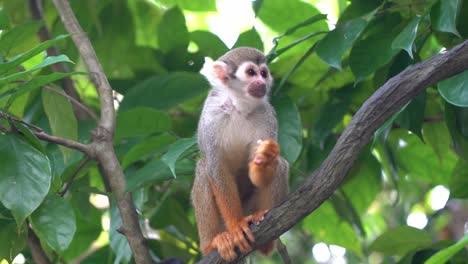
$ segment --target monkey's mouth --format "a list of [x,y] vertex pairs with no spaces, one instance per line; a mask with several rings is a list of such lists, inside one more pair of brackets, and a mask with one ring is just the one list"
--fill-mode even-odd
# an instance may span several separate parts
[[261,85],[259,86],[255,86],[249,87],[248,92],[251,96],[258,98],[262,98],[266,93],[266,89],[265,85]]

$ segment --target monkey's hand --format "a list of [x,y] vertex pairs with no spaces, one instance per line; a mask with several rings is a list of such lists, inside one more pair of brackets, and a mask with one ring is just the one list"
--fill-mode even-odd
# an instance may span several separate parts
[[252,182],[255,186],[260,187],[266,187],[272,182],[274,174],[275,169],[278,162],[277,158],[279,154],[280,150],[278,143],[272,140],[265,140],[263,141],[259,141],[254,156],[252,160],[249,164],[249,175]]
[[205,249],[203,253],[206,254],[213,250],[213,249],[217,249],[219,254],[223,259],[227,261],[231,261],[235,259],[237,257],[237,253],[235,251],[235,246],[231,235],[229,232],[225,231],[225,232],[220,233],[214,237],[210,245],[207,249]]

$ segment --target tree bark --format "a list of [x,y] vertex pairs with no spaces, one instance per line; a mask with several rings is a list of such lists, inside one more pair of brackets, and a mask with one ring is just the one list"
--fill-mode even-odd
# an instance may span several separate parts
[[67,0],[53,0],[55,6],[67,31],[71,36],[81,55],[90,75],[92,81],[98,91],[101,109],[99,124],[93,133],[93,141],[90,146],[94,155],[98,162],[104,177],[109,184],[120,212],[122,220],[122,225],[118,230],[125,235],[129,243],[134,259],[136,263],[153,263],[149,253],[149,249],[140,227],[136,210],[130,193],[125,191],[126,182],[122,168],[116,156],[113,145],[113,138],[115,130],[115,112],[111,87],[87,35],[83,31],[76,18]]
[[[277,238],[321,205],[339,186],[358,157],[363,148],[370,140],[377,129],[414,97],[424,90],[440,81],[464,71],[468,69],[468,40],[444,53],[439,54],[428,60],[417,64],[405,70],[389,80],[369,98],[355,115],[348,126],[341,135],[332,151],[318,169],[311,174],[297,190],[289,194],[285,201],[268,212],[263,222],[257,226],[250,226],[256,239],[253,248]],[[199,263],[225,263],[215,250],[204,257]],[[240,255],[238,260],[242,259],[247,255]]]

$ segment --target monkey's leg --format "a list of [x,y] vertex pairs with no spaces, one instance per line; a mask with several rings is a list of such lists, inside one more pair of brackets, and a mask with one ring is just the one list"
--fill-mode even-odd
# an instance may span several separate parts
[[[210,180],[210,185],[219,211],[223,218],[229,234],[225,239],[221,239],[220,241],[230,240],[234,246],[238,248],[242,253],[246,253],[252,250],[248,240],[254,242],[254,237],[250,229],[249,230],[250,217],[244,217],[237,186],[232,175],[225,171],[221,170],[219,175],[214,179]],[[218,245],[217,248],[225,246],[225,244]],[[245,238],[246,235],[248,239]]]
[[205,161],[200,160],[197,164],[195,181],[192,190],[191,197],[194,208],[196,221],[200,240],[200,246],[201,250],[204,255],[208,253],[214,249],[211,244],[216,235],[222,232],[222,221],[221,216],[216,205],[212,191],[209,186],[208,177],[209,177],[206,173]]

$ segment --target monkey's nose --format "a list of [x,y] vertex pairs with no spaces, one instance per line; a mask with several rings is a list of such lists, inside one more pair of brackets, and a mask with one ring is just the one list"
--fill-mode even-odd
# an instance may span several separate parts
[[252,82],[248,89],[248,93],[252,96],[258,98],[265,96],[266,92],[266,86],[265,82],[259,81],[255,81],[253,82]]

